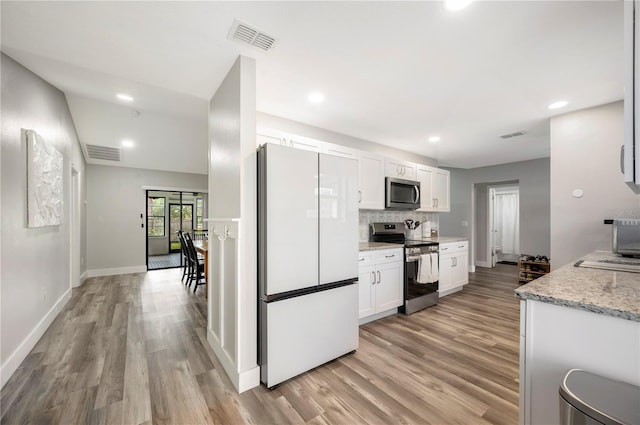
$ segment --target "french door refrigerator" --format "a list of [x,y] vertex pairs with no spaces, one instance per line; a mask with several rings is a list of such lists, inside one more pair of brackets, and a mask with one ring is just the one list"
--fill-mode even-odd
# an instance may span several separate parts
[[259,337],[259,362],[261,366],[261,381],[270,388],[288,379],[357,349],[358,345],[358,198],[358,164],[356,160],[271,144],[266,144],[258,150],[258,225]]

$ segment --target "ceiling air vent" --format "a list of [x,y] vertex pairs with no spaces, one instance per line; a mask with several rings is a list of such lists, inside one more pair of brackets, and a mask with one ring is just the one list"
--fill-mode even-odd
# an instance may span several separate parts
[[228,36],[229,39],[236,40],[250,45],[265,51],[272,49],[276,41],[275,38],[245,23],[235,19]]
[[88,158],[100,160],[115,161],[119,162],[121,159],[121,152],[119,148],[104,146],[93,145],[85,144],[86,151]]
[[501,134],[500,138],[505,139],[521,136],[525,134],[525,132],[523,131],[519,131],[511,133],[502,135]]

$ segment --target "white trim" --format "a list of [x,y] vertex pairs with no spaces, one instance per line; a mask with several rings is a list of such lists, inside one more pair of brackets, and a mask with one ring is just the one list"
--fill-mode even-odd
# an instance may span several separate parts
[[393,315],[398,313],[398,308],[394,308],[389,310],[378,313],[359,319],[359,325],[362,325],[388,316]]
[[87,277],[93,277],[106,276],[137,273],[143,273],[148,271],[146,265],[139,265],[141,266],[136,266],[116,268],[99,269],[89,270],[86,271]]
[[80,286],[85,282],[88,277],[88,272],[86,269],[80,276]]
[[208,195],[208,189],[181,188],[174,187],[158,186],[147,186],[146,185],[142,186],[142,190],[159,191],[182,192],[190,192],[207,193]]
[[220,342],[210,328],[207,328],[207,340],[212,348],[217,358],[222,365],[224,370],[229,378],[232,382],[236,390],[240,393],[256,387],[260,385],[260,367],[256,365],[255,367],[243,372],[237,372],[235,364],[222,347]]
[[478,266],[479,267],[490,268],[492,267],[490,262],[488,261],[481,261],[477,260],[475,263],[475,266],[472,267]]
[[0,368],[0,377],[1,381],[0,388],[4,386],[9,379],[15,372],[57,316],[66,304],[71,298],[71,288],[69,288],[56,302],[35,327],[16,349],[2,365]]
[[239,373],[239,379],[238,392],[242,393],[246,391],[259,386],[260,384],[260,366],[256,365],[256,366],[246,371]]
[[439,291],[439,298],[461,291],[463,289],[464,285],[442,291]]

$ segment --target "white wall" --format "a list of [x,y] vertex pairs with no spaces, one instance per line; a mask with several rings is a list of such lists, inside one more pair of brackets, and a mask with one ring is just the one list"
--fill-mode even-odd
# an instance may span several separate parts
[[279,130],[293,134],[320,140],[353,148],[374,153],[381,155],[431,166],[438,166],[437,160],[409,152],[361,139],[294,121],[260,112],[257,112],[257,126]]
[[[2,53],[1,60],[2,93],[1,106],[2,112],[1,135],[2,142],[1,217],[2,221],[0,273],[1,323],[0,327],[1,339],[0,359],[2,366],[0,374],[2,386],[17,368],[69,298],[71,293],[70,205],[71,163],[79,173],[81,200],[85,195],[85,166],[75,129],[64,94],[7,56]],[[27,228],[26,141],[20,129],[33,129],[62,153],[64,160],[64,215],[62,225],[40,228]],[[85,237],[81,224],[81,244]],[[85,256],[81,248],[79,255]],[[77,264],[82,260],[75,257]]]
[[210,101],[210,158],[209,181],[210,240],[209,247],[209,309],[208,340],[237,390],[241,392],[259,385],[259,368],[257,364],[257,214],[256,101],[255,60],[240,55]]
[[[536,254],[549,256],[550,251],[549,202],[550,179],[549,172],[549,158],[542,158],[533,160],[465,170],[457,169],[450,169],[451,183],[451,212],[439,214],[440,235],[464,236],[475,242],[473,220],[475,207],[473,200],[474,185],[482,183],[498,183],[510,181],[518,181],[520,189],[520,250],[524,253]],[[471,250],[470,260],[475,264],[475,249]],[[463,227],[462,221],[468,221],[469,227]],[[555,260],[551,257],[552,265]],[[474,248],[473,242],[470,246]]]
[[[569,263],[596,249],[611,250],[611,226],[602,224],[604,219],[619,218],[640,218],[640,195],[634,194],[624,183],[620,168],[620,147],[623,143],[623,102],[617,102],[559,116],[551,119],[551,257],[556,267]],[[583,190],[584,194],[581,198],[572,197],[572,192],[577,189]]]
[[106,166],[88,164],[87,169],[87,265],[89,276],[95,276],[146,271],[146,225],[145,221],[146,193],[143,187],[153,187],[169,189],[196,191],[207,191],[207,175],[182,173]]

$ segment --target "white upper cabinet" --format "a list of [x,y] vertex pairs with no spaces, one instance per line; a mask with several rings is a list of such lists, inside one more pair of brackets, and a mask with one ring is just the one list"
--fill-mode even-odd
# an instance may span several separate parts
[[434,176],[432,187],[433,197],[435,198],[436,206],[436,210],[434,211],[446,212],[450,211],[450,205],[449,201],[450,197],[450,173],[448,170],[436,169]]
[[356,159],[359,157],[359,152],[355,149],[331,143],[325,142],[323,144],[322,153],[328,154],[330,155]]
[[416,180],[416,164],[408,161],[403,161],[390,158],[385,158],[385,177],[395,177],[404,179],[409,180]]
[[421,206],[418,211],[441,212],[446,212],[450,211],[449,200],[449,196],[450,176],[449,171],[433,167],[417,164],[417,179],[420,183],[421,195]]
[[293,135],[276,130],[263,128],[257,128],[256,138],[257,146],[260,146],[266,143],[277,144],[283,146],[304,150],[314,151],[319,153],[323,151],[323,142],[318,140],[300,136]]
[[420,202],[421,206],[417,211],[436,211],[435,200],[432,189],[434,176],[436,169],[432,167],[418,164],[417,169],[417,179],[420,183]]
[[359,161],[359,209],[384,210],[384,205],[385,189],[384,182],[385,172],[384,174],[385,164],[384,157],[364,152],[360,152]]
[[358,182],[358,209],[385,210],[385,177],[393,177],[420,182],[421,190],[421,205],[418,211],[439,212],[450,212],[449,200],[450,180],[449,171],[408,161],[398,160],[355,149],[348,147],[302,136],[295,135],[277,130],[258,127],[256,139],[259,146],[269,143],[302,150],[306,150],[340,157],[356,159],[359,163]]

